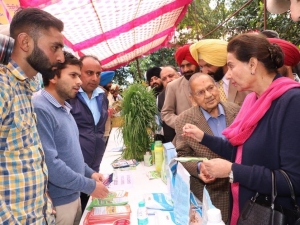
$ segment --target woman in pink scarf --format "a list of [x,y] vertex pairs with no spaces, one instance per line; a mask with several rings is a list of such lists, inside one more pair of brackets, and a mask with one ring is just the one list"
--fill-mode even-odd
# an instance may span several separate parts
[[[232,125],[223,131],[226,140],[206,134],[195,126],[187,123],[183,128],[183,135],[195,139],[225,159],[213,159],[201,163],[201,176],[204,181],[213,178],[220,178],[229,177],[231,182],[232,206],[230,225],[236,225],[241,210],[247,201],[258,192],[263,195],[271,195],[271,169],[276,175],[277,196],[276,203],[288,208],[293,209],[288,186],[283,176],[277,171],[282,168],[289,176],[294,186],[296,196],[300,196],[300,84],[277,73],[277,69],[283,65],[283,53],[278,45],[269,43],[265,37],[255,34],[243,34],[237,36],[230,41],[227,48],[228,53],[227,60],[228,71],[225,75],[239,91],[252,91],[246,98],[238,115]],[[300,198],[298,198],[298,205],[300,202]]]

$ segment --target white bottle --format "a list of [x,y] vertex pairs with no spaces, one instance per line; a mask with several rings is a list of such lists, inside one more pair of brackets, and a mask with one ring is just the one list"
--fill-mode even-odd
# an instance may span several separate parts
[[145,206],[145,202],[143,201],[142,201],[138,203],[139,206],[137,212],[138,225],[147,225],[149,221],[148,220],[148,215],[147,210]]
[[219,209],[215,208],[211,209],[210,208],[207,212],[207,214],[208,220],[207,225],[225,225],[225,224],[222,220],[221,211]]
[[151,156],[150,152],[147,151],[145,155],[144,156],[144,165],[149,167],[150,166],[152,165],[152,154]]

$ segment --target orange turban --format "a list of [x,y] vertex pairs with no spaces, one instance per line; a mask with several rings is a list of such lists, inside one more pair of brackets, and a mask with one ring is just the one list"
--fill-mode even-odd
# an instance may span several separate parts
[[300,59],[300,53],[298,48],[293,44],[289,42],[282,39],[274,38],[267,38],[270,43],[274,43],[278,44],[281,48],[284,54],[284,65],[293,67],[297,65],[299,63]]
[[197,61],[195,61],[191,54],[189,50],[190,45],[185,45],[177,49],[176,53],[175,54],[175,59],[178,65],[180,66],[183,60],[186,60],[196,66],[198,66],[198,65]]

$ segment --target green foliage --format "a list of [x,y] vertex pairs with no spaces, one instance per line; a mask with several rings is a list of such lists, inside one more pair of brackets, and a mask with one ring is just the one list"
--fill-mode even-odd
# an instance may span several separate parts
[[175,49],[170,47],[171,48],[162,48],[156,51],[149,55],[145,56],[144,56],[138,60],[139,64],[139,72],[138,70],[137,61],[134,61],[129,64],[131,74],[134,74],[134,77],[135,81],[142,80],[144,80],[144,73],[150,68],[156,66],[158,67],[166,65],[172,65],[176,67],[177,65],[174,57]]
[[[227,27],[227,32],[231,37],[237,34],[246,32],[251,31],[260,31],[264,30],[264,6],[262,1],[258,0],[254,0],[245,8],[241,11],[232,19],[228,22]],[[290,41],[296,45],[300,45],[300,38],[298,34],[300,27],[299,23],[294,23],[289,17],[289,12],[283,14],[277,15],[271,14],[267,12],[267,29],[274,30],[278,32],[280,38]],[[238,0],[232,2],[231,14],[233,12],[244,4],[244,1]]]
[[154,117],[157,112],[156,99],[152,90],[147,90],[147,87],[139,83],[134,83],[127,88],[123,93],[123,97],[122,106],[121,116],[123,119],[123,123],[121,127],[124,143],[126,148],[123,152],[123,159],[135,159],[141,161],[145,153],[148,149],[150,145],[150,137],[151,133],[155,131],[156,125]]
[[129,67],[121,67],[115,70],[115,75],[113,81],[113,83],[120,84],[118,85],[124,86],[128,86],[129,84],[129,80],[134,78],[133,77],[132,74],[131,75]]
[[[264,28],[264,8],[263,1],[259,0],[254,0],[226,23],[219,28],[214,32],[207,36],[206,35],[224,21],[232,14],[244,5],[248,1],[244,0],[213,0],[215,1],[207,0],[194,0],[189,6],[187,14],[177,27],[177,31],[180,32],[178,45],[181,45],[185,43],[198,41],[204,36],[207,38],[222,38],[227,39],[237,34],[252,31],[262,31]],[[298,34],[300,27],[300,23],[294,23],[289,17],[289,13],[278,15],[271,14],[267,12],[267,29],[274,30],[279,33],[280,38],[290,41],[296,45],[300,45],[300,37]],[[213,9],[208,5],[213,1],[217,6]],[[190,31],[182,33],[185,28]]]
[[[208,33],[213,29],[220,23],[226,19],[229,13],[225,6],[225,0],[218,0],[214,1],[216,7],[213,9],[209,6],[211,2],[210,0],[195,0],[188,6],[188,10],[183,20],[179,24],[177,28],[179,35],[177,39],[178,40],[177,44],[182,45],[186,43],[193,43],[201,39],[204,35]],[[225,27],[222,27],[205,38],[218,38],[223,37],[226,35],[225,31]]]
[[174,55],[175,53],[175,49],[171,47],[169,48],[162,48],[155,52],[149,55],[150,62],[147,66],[149,67],[147,69],[151,67],[156,66],[160,67],[166,65],[173,65],[175,68],[177,65]]

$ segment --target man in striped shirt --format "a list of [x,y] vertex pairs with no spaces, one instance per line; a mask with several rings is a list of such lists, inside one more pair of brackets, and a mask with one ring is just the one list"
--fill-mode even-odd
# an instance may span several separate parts
[[62,51],[63,45],[63,37],[61,33],[63,29],[63,23],[48,13],[38,9],[29,8],[19,10],[15,15],[10,26],[10,36],[15,39],[13,51],[8,66],[0,65],[0,224],[8,225],[15,224],[21,225],[38,224],[50,224],[54,223],[54,218],[51,214],[51,205],[46,194],[47,190],[48,171],[45,162],[45,158],[36,127],[36,120],[31,101],[32,94],[35,90],[35,84],[34,77],[38,72],[43,73],[53,69],[57,64],[64,61],[64,56]]

